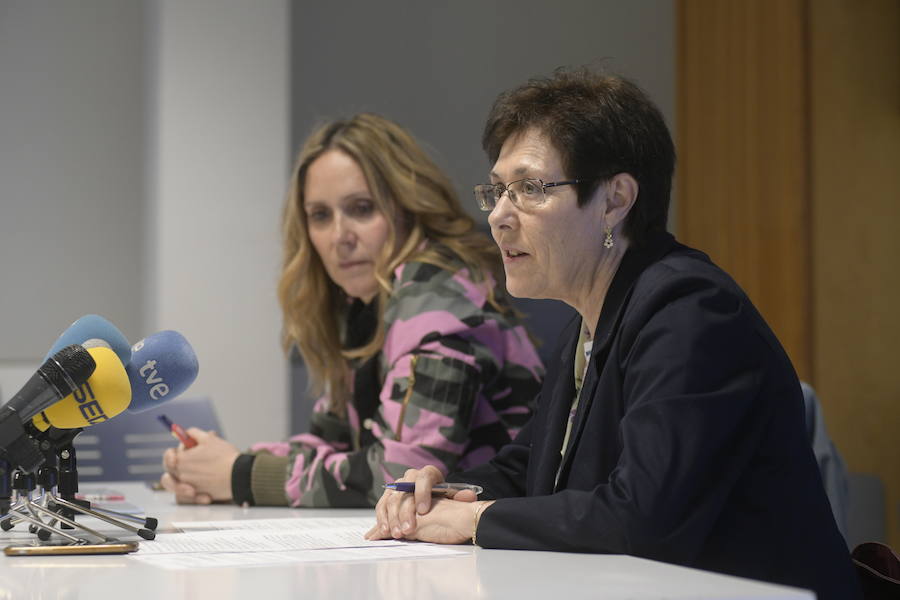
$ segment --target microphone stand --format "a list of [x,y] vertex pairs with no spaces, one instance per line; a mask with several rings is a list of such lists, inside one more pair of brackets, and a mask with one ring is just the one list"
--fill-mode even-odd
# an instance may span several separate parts
[[[56,449],[54,462],[58,464],[58,468],[52,468],[57,474],[48,480],[48,487],[43,489],[47,507],[59,516],[74,519],[77,514],[87,515],[135,534],[146,540],[154,540],[155,530],[158,525],[158,519],[151,517],[141,517],[109,509],[92,506],[90,501],[79,499],[75,496],[78,490],[78,478],[76,452],[72,441],[83,429],[61,430],[52,427],[48,432],[48,439]],[[122,520],[132,521],[142,525],[137,527]],[[57,493],[53,491],[53,480],[55,480]],[[82,525],[77,526],[84,529]]]
[[[107,542],[119,541],[73,520],[78,514],[90,516],[135,534],[146,540],[154,540],[158,520],[151,517],[142,517],[98,507],[92,507],[89,501],[76,498],[78,487],[77,463],[73,440],[83,429],[61,430],[52,427],[41,436],[40,447],[46,459],[37,476],[41,489],[40,497],[33,501],[31,495],[35,488],[35,476],[18,469],[13,473],[12,486],[15,493],[15,501],[9,510],[9,514],[0,519],[0,528],[7,532],[19,522],[29,522],[29,530],[45,542],[54,533],[77,544],[84,544],[89,542],[62,531],[62,529],[78,529]],[[122,518],[143,525],[137,527],[123,521]],[[45,515],[46,521],[40,515]]]
[[[38,513],[53,513],[30,498],[35,488],[35,480],[34,475],[17,469],[13,474],[12,483],[15,500],[9,512],[0,522],[0,527],[5,531],[9,531],[20,522],[27,522],[38,532],[41,539],[48,539],[51,532],[55,533],[77,545],[87,544],[88,540],[81,539],[43,522]],[[89,528],[82,528],[89,533],[106,542],[112,539]],[[74,527],[77,523],[61,516],[59,520]],[[45,538],[39,533],[45,530],[49,530]]]

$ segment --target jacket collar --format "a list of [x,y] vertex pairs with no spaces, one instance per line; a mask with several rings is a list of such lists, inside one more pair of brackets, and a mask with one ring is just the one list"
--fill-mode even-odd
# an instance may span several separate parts
[[[567,477],[572,455],[571,449],[577,446],[584,427],[585,417],[592,403],[601,373],[608,357],[611,343],[614,338],[635,282],[647,268],[673,250],[678,244],[670,233],[664,231],[655,234],[641,246],[633,246],[626,252],[612,281],[608,290],[598,322],[594,330],[592,353],[580,396],[580,400],[573,424],[568,446],[565,450],[558,484],[564,485]],[[563,369],[568,368],[571,374],[573,357],[565,357]]]
[[600,347],[605,346],[611,338],[621,310],[635,281],[646,268],[659,260],[673,249],[677,244],[674,237],[668,232],[664,231],[652,235],[650,239],[640,246],[632,246],[626,252],[614,276],[604,301],[600,316],[593,333],[594,347],[594,353]]

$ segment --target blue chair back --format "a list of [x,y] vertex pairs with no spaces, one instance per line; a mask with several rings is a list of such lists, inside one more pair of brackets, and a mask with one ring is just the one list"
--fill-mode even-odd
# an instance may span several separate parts
[[76,455],[79,482],[122,481],[144,481],[157,480],[163,472],[162,455],[167,448],[177,446],[177,442],[156,417],[161,414],[168,416],[171,420],[185,428],[193,426],[206,430],[214,430],[222,436],[222,431],[211,400],[205,397],[175,399],[156,408],[136,414],[125,412],[104,423],[86,429],[75,438],[74,444]]

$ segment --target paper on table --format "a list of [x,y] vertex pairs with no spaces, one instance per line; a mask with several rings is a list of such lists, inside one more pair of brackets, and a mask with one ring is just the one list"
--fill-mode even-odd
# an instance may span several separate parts
[[335,517],[331,518],[314,517],[310,518],[283,518],[213,521],[174,522],[172,526],[184,530],[252,530],[259,531],[263,530],[316,529],[348,528],[355,527],[362,533],[367,532],[375,524],[374,517]]
[[175,570],[216,567],[267,566],[281,564],[303,562],[334,562],[436,557],[466,554],[464,550],[443,546],[437,546],[426,544],[401,544],[394,546],[288,551],[284,552],[265,552],[243,553],[234,552],[210,554],[183,554],[133,555],[132,558],[156,567]]
[[153,542],[143,543],[137,553],[146,554],[250,552],[301,550],[396,545],[404,543],[393,540],[367,541],[362,538],[367,529],[354,525],[347,526],[343,524],[325,528],[305,528],[301,527],[255,530],[246,529],[201,531],[191,531],[183,533],[158,534]]

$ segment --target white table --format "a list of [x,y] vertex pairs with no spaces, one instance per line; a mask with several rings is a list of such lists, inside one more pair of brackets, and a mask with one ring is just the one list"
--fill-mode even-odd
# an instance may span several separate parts
[[[27,598],[76,600],[132,600],[155,599],[175,600],[286,599],[367,599],[468,600],[514,598],[518,600],[643,599],[789,600],[814,599],[811,592],[710,573],[627,556],[493,550],[464,546],[465,554],[447,557],[327,563],[304,563],[258,567],[169,570],[149,566],[130,556],[0,557],[0,600]],[[142,484],[121,483],[108,485],[125,492],[128,500],[146,508],[149,515],[160,519],[160,530],[170,529],[173,522],[289,517],[372,516],[372,510],[255,508],[243,509],[233,506],[177,506],[169,493],[152,491]],[[10,544],[10,533],[0,537],[2,546]]]

